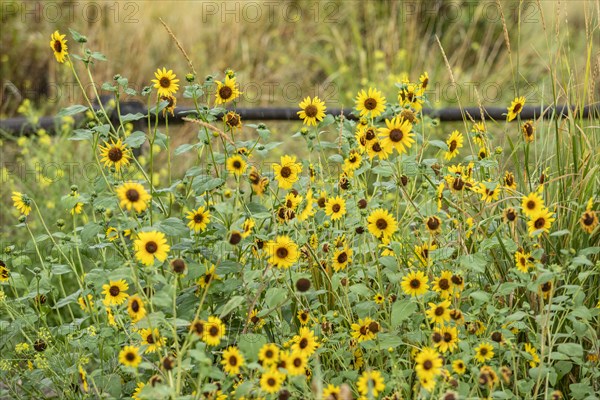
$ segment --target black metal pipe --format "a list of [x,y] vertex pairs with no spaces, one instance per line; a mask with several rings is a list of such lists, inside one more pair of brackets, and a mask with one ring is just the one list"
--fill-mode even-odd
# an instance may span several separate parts
[[[467,107],[462,109],[456,108],[448,108],[436,109],[424,108],[422,113],[433,118],[438,118],[441,122],[461,121],[468,115],[475,120],[480,120],[482,115],[488,119],[502,120],[506,118],[506,108],[500,107],[489,107],[480,109],[479,107]],[[239,108],[235,111],[242,116],[242,120],[267,121],[298,121],[297,108]],[[55,124],[55,117],[40,117],[37,126],[33,126],[23,117],[0,120],[0,129],[14,134],[32,134],[36,128],[42,128],[48,131],[54,130]],[[551,106],[546,107],[536,106],[525,106],[520,115],[521,119],[536,119],[540,117],[549,118],[553,116],[564,117],[572,113],[581,113],[580,109],[562,105],[557,107]],[[600,102],[583,107],[582,117],[600,119]],[[170,123],[183,123],[182,118],[195,109],[179,107],[174,117],[169,117]],[[337,116],[342,114],[349,119],[357,119],[351,109],[330,108],[327,113]],[[142,103],[127,103],[127,110],[132,113],[139,112],[146,115],[147,109]]]

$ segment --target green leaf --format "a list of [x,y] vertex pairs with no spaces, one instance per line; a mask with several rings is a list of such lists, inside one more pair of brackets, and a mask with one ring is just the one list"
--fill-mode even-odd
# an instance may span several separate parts
[[397,301],[393,303],[391,313],[391,327],[392,329],[396,328],[405,320],[410,318],[417,309],[417,304],[409,300],[405,300],[401,301]]
[[123,124],[128,122],[135,121],[142,119],[146,117],[144,114],[137,112],[139,113],[131,114],[126,114],[121,117],[121,121]]
[[88,110],[88,107],[81,105],[73,105],[62,109],[56,116],[59,117],[74,115]]
[[490,294],[480,290],[472,293],[469,296],[475,300],[480,302],[485,303],[489,301],[491,296],[490,295]]
[[219,187],[224,184],[224,180],[220,178],[214,178],[210,176],[200,176],[195,178],[192,184],[193,189],[199,194],[215,189]]
[[183,144],[179,146],[178,146],[174,153],[175,155],[179,155],[189,151],[195,148],[197,146],[194,144]]
[[267,339],[263,335],[255,334],[244,334],[239,336],[237,344],[240,350],[248,360],[252,361],[256,361],[260,349],[263,345],[267,343]]
[[132,133],[125,139],[124,143],[130,147],[133,148],[139,148],[146,140],[146,135],[144,132],[140,131],[136,131]]
[[171,217],[161,221],[157,225],[157,229],[161,231],[170,237],[174,237],[181,236],[188,234],[189,230],[185,223],[180,219],[175,217]]
[[570,232],[568,229],[564,229],[562,230],[556,231],[551,233],[549,236],[554,237],[558,237],[570,234]]
[[434,147],[447,151],[449,150],[447,144],[444,142],[440,140],[432,140],[428,142],[428,144]]
[[55,264],[57,265],[52,265],[52,274],[55,275],[59,275],[66,274],[72,272],[71,268],[69,268],[69,266],[62,264]]
[[220,315],[220,319],[226,316],[245,302],[245,298],[242,296],[234,296],[222,307]]
[[281,306],[284,302],[288,294],[288,292],[286,289],[274,287],[267,290],[265,296],[265,303],[268,308],[274,308],[277,306]]
[[568,355],[571,359],[576,360],[581,360],[583,357],[583,349],[581,344],[575,343],[560,343],[557,348],[558,352]]
[[90,140],[90,142],[93,138],[93,131],[88,129],[77,129],[73,131],[73,136],[69,138],[69,140],[76,141],[86,140]]

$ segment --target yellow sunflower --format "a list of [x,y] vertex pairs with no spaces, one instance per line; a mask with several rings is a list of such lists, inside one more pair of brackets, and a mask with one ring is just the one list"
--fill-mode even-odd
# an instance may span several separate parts
[[151,198],[151,195],[147,193],[143,186],[141,184],[133,182],[126,182],[116,189],[116,193],[120,201],[120,207],[130,211],[133,208],[135,212],[140,213],[146,209]]
[[323,388],[322,399],[326,400],[339,399],[341,398],[341,388],[332,384],[327,385],[329,386]]
[[226,333],[226,328],[221,319],[217,317],[211,316],[205,323],[203,335],[202,339],[207,345],[212,346],[217,346]]
[[[10,272],[3,261],[0,260],[0,282],[7,282],[10,276]],[[82,310],[86,310],[87,306],[86,307],[84,302],[84,308],[82,305]],[[88,298],[92,297],[88,294]],[[89,301],[91,302],[91,298]],[[81,296],[80,299],[82,299]],[[81,301],[80,304],[81,305]]]
[[154,88],[158,89],[158,96],[170,96],[174,94],[178,91],[179,87],[178,82],[180,81],[176,77],[172,70],[166,70],[166,68],[161,69],[159,67],[155,73],[156,79],[151,80],[154,84]]
[[426,293],[429,287],[428,283],[428,279],[422,271],[414,271],[411,272],[403,278],[401,283],[401,287],[405,294],[412,296],[418,296],[422,295]]
[[452,280],[452,272],[445,270],[441,272],[439,277],[434,280],[433,287],[432,289],[440,294],[441,297],[445,299],[449,298],[454,288]]
[[386,210],[380,208],[375,210],[369,215],[367,219],[369,232],[378,238],[389,238],[396,232],[397,228],[397,223],[395,218]]
[[554,215],[552,212],[545,208],[536,213],[531,215],[529,221],[527,222],[529,235],[533,237],[540,231],[546,233],[548,233],[552,225],[555,220]]
[[105,141],[104,146],[100,146],[100,153],[102,157],[100,161],[103,162],[106,167],[114,167],[116,172],[119,173],[121,170],[121,168],[127,166],[131,157],[130,154],[130,150],[122,142],[120,138],[116,143],[111,139],[110,143],[106,142]]
[[256,167],[252,166],[248,175],[248,178],[251,184],[253,192],[259,196],[262,196],[264,193],[269,181],[267,177],[262,177],[259,173]]
[[591,210],[586,210],[582,215],[579,221],[581,227],[586,233],[591,234],[598,225],[599,221],[598,216],[596,212]]
[[268,343],[263,345],[260,350],[258,356],[259,360],[261,361],[264,366],[268,366],[278,363],[280,351],[276,344],[272,343]]
[[349,153],[348,157],[344,161],[343,171],[347,173],[352,178],[354,171],[360,167],[362,161],[362,157],[357,150],[352,149]]
[[380,91],[373,88],[369,88],[368,91],[362,90],[359,92],[356,98],[356,109],[360,112],[360,116],[369,116],[375,118],[382,114],[385,110],[385,105],[386,99],[382,95]]
[[311,126],[316,126],[318,121],[319,123],[325,116],[326,107],[324,102],[319,99],[319,97],[314,97],[312,100],[310,97],[306,97],[299,105],[302,110],[297,112],[300,119],[303,119],[303,124]]
[[26,216],[31,212],[31,199],[25,195],[19,192],[12,192],[11,198],[13,202],[14,207],[22,214]]
[[301,327],[298,334],[292,339],[294,343],[292,346],[292,350],[300,353],[308,357],[314,353],[319,344],[317,339],[314,334],[312,330],[306,327]]
[[217,85],[215,96],[215,104],[219,105],[227,103],[234,100],[239,97],[241,93],[238,88],[238,85],[235,77],[231,77],[227,75],[224,82],[220,81],[214,81]]
[[145,353],[153,353],[160,349],[165,343],[165,339],[160,334],[157,328],[152,329],[146,328],[138,331],[138,332],[142,339],[142,344],[147,346]]
[[142,359],[139,353],[139,348],[134,346],[127,345],[120,351],[119,356],[119,362],[125,366],[136,368],[141,363]]
[[459,375],[463,375],[466,371],[466,366],[463,360],[459,359],[454,361],[453,360],[452,367],[453,371],[457,374]]
[[399,90],[398,97],[398,101],[401,106],[406,107],[411,107],[417,112],[421,112],[423,103],[424,88],[414,84],[409,83]]
[[531,257],[530,253],[528,253],[522,250],[518,250],[520,251],[515,252],[515,260],[516,268],[520,271],[526,274],[533,265],[531,261]]
[[383,146],[380,140],[376,139],[367,143],[366,148],[367,154],[371,160],[376,157],[380,157],[378,158],[382,160],[387,160],[393,152],[393,147],[389,146]]
[[298,260],[299,256],[298,246],[292,239],[285,235],[277,236],[275,240],[267,243],[267,249],[269,256],[270,254],[269,262],[279,269],[286,269],[290,267]]
[[188,212],[186,217],[189,221],[187,225],[192,230],[196,232],[203,231],[205,230],[211,218],[211,215],[208,209],[202,206],[201,205],[198,209]]
[[221,363],[223,366],[224,371],[231,375],[239,375],[241,367],[245,365],[245,358],[236,346],[229,346],[223,353]]
[[540,360],[539,356],[537,352],[537,349],[529,343],[525,343],[524,348],[525,346],[525,352],[532,358],[529,362],[529,367],[534,368],[539,364]]
[[522,128],[523,137],[527,143],[532,143],[535,139],[535,127],[532,120],[523,123]]
[[289,375],[292,376],[304,375],[308,363],[306,354],[297,351],[293,351],[288,357],[287,370]]
[[443,362],[441,357],[439,353],[435,350],[428,347],[424,347],[418,354],[415,359],[416,365],[415,369],[419,378],[419,379],[434,380],[436,376],[441,375],[442,373],[442,366]]
[[345,245],[344,247],[336,250],[333,256],[333,269],[337,272],[346,268],[348,264],[352,262],[353,250]]
[[430,320],[431,324],[438,324],[443,325],[443,323],[450,320],[450,312],[449,308],[451,304],[450,300],[445,300],[437,304],[435,303],[428,303],[429,308],[426,312],[426,314]]
[[201,276],[197,279],[197,284],[198,284],[200,288],[204,288],[211,284],[213,281],[222,279],[221,278],[221,277],[215,273],[215,265],[213,264],[210,268],[206,267],[206,272]]
[[456,130],[451,133],[449,138],[447,139],[446,143],[448,147],[448,151],[446,151],[445,156],[445,160],[451,160],[458,155],[459,151],[463,146],[463,139],[464,141],[463,134]]
[[102,292],[105,296],[104,304],[107,306],[111,306],[113,305],[117,306],[122,304],[126,299],[129,295],[125,292],[129,289],[127,282],[123,279],[116,281],[109,281],[109,283],[102,286],[103,290]]
[[414,142],[414,134],[411,132],[412,128],[412,124],[400,116],[397,116],[390,120],[386,119],[385,121],[386,127],[382,127],[378,129],[379,137],[381,146],[389,150],[395,149],[399,154],[407,153],[408,150]]
[[498,184],[494,184],[491,182],[481,182],[472,188],[473,192],[481,194],[481,201],[484,201],[486,203],[490,203],[494,201],[498,200],[500,193],[500,188]]
[[378,323],[369,317],[365,317],[364,319],[359,319],[357,323],[350,324],[352,329],[351,336],[359,343],[366,341],[373,340],[375,337],[377,332],[373,332],[378,329],[370,330],[372,323],[374,328]]
[[138,237],[133,244],[136,251],[136,258],[146,266],[150,266],[157,260],[164,262],[170,249],[165,236],[162,232],[154,231],[147,232],[142,232],[138,233]]
[[508,112],[507,117],[508,121],[511,121],[515,119],[521,112],[526,102],[525,97],[518,97],[513,100],[511,104],[507,109]]
[[68,53],[67,39],[65,39],[66,35],[61,35],[57,29],[51,36],[50,46],[58,63],[64,63],[65,59]]
[[526,216],[530,217],[540,212],[544,207],[544,202],[538,192],[533,192],[528,195],[522,198],[522,208],[523,212]]
[[458,345],[458,331],[457,327],[445,326],[441,328],[436,328],[441,337],[441,341],[434,346],[439,349],[442,353],[448,352],[452,352],[457,349]]
[[177,98],[171,95],[162,95],[164,96],[160,96],[160,100],[163,101],[167,101],[167,106],[163,109],[162,113],[164,118],[169,112],[173,117],[174,115],[174,110],[176,106],[177,102]]
[[240,128],[242,127],[241,116],[237,113],[233,111],[229,111],[228,113],[223,116],[223,120],[228,127],[232,129]]
[[263,391],[267,393],[274,393],[278,392],[285,378],[285,375],[281,373],[274,367],[273,367],[262,374],[260,378],[260,386]]
[[299,175],[302,170],[302,166],[300,163],[296,163],[296,156],[289,156],[285,155],[280,158],[280,164],[274,164],[273,167],[275,178],[278,182],[280,188],[288,190],[292,188],[293,184],[299,179]]
[[441,232],[442,222],[440,218],[436,216],[431,216],[427,218],[424,221],[425,226],[428,232],[433,235],[438,234]]
[[239,155],[235,155],[228,158],[226,163],[226,167],[228,171],[239,177],[241,175],[246,171],[247,165],[246,161]]
[[346,214],[346,204],[344,200],[343,200],[341,196],[332,197],[328,198],[325,207],[325,211],[326,215],[330,216],[331,220],[335,220],[339,219]]
[[359,378],[357,382],[357,388],[359,393],[366,398],[370,395],[372,398],[376,398],[385,388],[384,378],[379,371],[369,370],[365,370]]
[[143,302],[140,296],[136,294],[130,297],[128,303],[128,313],[134,324],[144,318],[146,314],[146,310]]
[[493,347],[490,343],[483,343],[481,344],[475,348],[475,353],[476,353],[474,357],[477,361],[483,363],[493,358],[494,354]]

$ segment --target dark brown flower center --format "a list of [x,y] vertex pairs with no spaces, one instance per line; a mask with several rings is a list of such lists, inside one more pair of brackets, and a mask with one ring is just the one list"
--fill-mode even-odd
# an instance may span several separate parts
[[365,136],[368,141],[374,140],[373,139],[375,138],[376,134],[375,135],[375,130],[371,128],[370,128],[366,131]]
[[541,288],[543,292],[547,292],[551,290],[552,286],[551,282],[545,282],[541,287]]
[[55,52],[60,53],[62,52],[62,44],[60,40],[55,40],[53,46]]
[[298,344],[300,349],[305,349],[308,345],[309,343],[307,338],[302,338],[299,342]]
[[234,169],[240,169],[242,166],[241,162],[238,160],[234,160],[233,165]]
[[114,285],[110,287],[109,292],[112,297],[117,297],[120,293],[120,288],[118,286]]
[[293,362],[293,363],[296,368],[300,368],[298,367],[302,366],[302,359],[298,357],[296,357]]
[[515,220],[517,216],[515,211],[511,209],[507,211],[506,216],[507,219],[512,222],[513,221]]
[[136,356],[133,352],[128,352],[127,354],[126,352],[126,357],[127,361],[132,362],[135,360]]
[[410,282],[410,287],[414,289],[418,289],[421,285],[421,283],[419,279],[412,279]]
[[198,321],[193,325],[194,332],[195,331],[198,335],[202,335],[204,331],[204,325],[202,322]]
[[432,369],[433,367],[433,362],[430,360],[425,360],[423,363],[423,369],[428,370]]
[[198,224],[202,222],[204,219],[204,217],[202,213],[196,213],[193,218],[194,222]]
[[450,143],[449,147],[449,151],[452,152],[456,149],[458,145],[456,140],[452,140]]
[[376,227],[380,230],[384,230],[387,228],[388,224],[386,220],[382,218],[381,218],[376,221]]
[[534,223],[534,225],[536,229],[540,229],[544,227],[545,225],[545,219],[543,217],[539,217],[541,218],[536,219]]
[[146,342],[149,344],[154,344],[155,342],[153,335],[154,334],[149,334],[146,338]]
[[238,364],[238,360],[236,356],[234,355],[233,355],[229,357],[229,365],[234,366],[234,367]]
[[179,274],[184,272],[186,268],[185,262],[181,259],[177,259],[172,262],[173,271],[176,273],[180,273]]
[[332,210],[334,213],[338,213],[341,209],[341,205],[337,203],[332,206]]
[[281,168],[280,173],[283,178],[287,178],[291,176],[292,172],[290,167],[286,166],[285,166]]
[[485,356],[488,352],[488,349],[484,347],[480,349],[480,354],[481,356]]
[[136,313],[140,310],[140,306],[138,300],[136,299],[132,301],[131,306],[131,310],[135,312]]
[[236,245],[241,242],[242,237],[240,233],[238,232],[232,232],[230,237],[229,242],[232,245]]
[[376,322],[374,321],[370,323],[368,327],[369,331],[370,331],[376,334],[377,333],[379,332],[379,324]]
[[269,359],[273,358],[274,354],[272,350],[271,351],[270,349],[265,352],[265,358]]
[[108,156],[109,160],[115,163],[121,160],[123,156],[123,153],[121,149],[117,147],[112,147],[108,152]]
[[377,106],[377,100],[372,98],[368,98],[364,101],[364,105],[365,109],[370,110],[368,111],[374,110]]
[[231,127],[235,127],[239,125],[240,121],[240,119],[238,115],[236,114],[227,114],[226,123],[227,125]]
[[464,181],[460,178],[462,177],[456,177],[458,178],[454,179],[453,185],[453,189],[459,191],[461,191],[464,187]]
[[282,259],[287,257],[289,253],[286,247],[280,247],[276,249],[276,254],[278,258],[282,258]]
[[381,145],[378,142],[376,143],[372,146],[372,150],[375,152],[379,152],[383,150],[382,149]]
[[311,104],[306,107],[304,111],[305,111],[305,113],[308,118],[312,118],[316,116],[318,113],[318,109],[315,105]]
[[514,114],[515,113],[518,113],[522,108],[522,104],[520,103],[516,103],[513,109]]
[[131,188],[132,189],[128,189],[125,194],[127,199],[131,202],[133,203],[137,202],[140,198],[140,196],[139,192],[135,189]]
[[368,332],[368,327],[366,326],[361,326],[359,330],[360,334],[362,335],[366,335]]
[[430,217],[427,221],[427,227],[431,230],[435,230],[439,228],[440,224],[440,222],[438,218],[434,217]]
[[270,377],[269,377],[267,381],[267,385],[272,387],[276,385],[276,380],[274,378]]
[[438,343],[442,341],[443,338],[441,333],[437,332],[434,332],[432,335],[432,340],[434,343]]
[[212,325],[209,329],[209,335],[215,337],[219,335],[219,329],[216,325]]
[[155,253],[158,249],[158,247],[157,243],[153,241],[150,241],[146,243],[145,248],[147,252],[151,254]]
[[233,92],[232,88],[228,86],[222,86],[219,90],[219,95],[222,99],[226,100],[230,98],[232,96]]
[[447,278],[441,278],[438,283],[439,288],[442,290],[447,290],[450,288],[450,284]]
[[346,253],[347,252],[343,252],[339,254],[337,258],[338,263],[342,264],[346,262],[348,258],[348,257]]
[[444,341],[448,343],[452,341],[453,339],[453,337],[451,333],[449,332],[445,332],[443,336]]
[[442,316],[444,314],[445,310],[445,308],[440,306],[436,307],[435,311],[435,315],[438,316]]
[[403,138],[403,132],[399,129],[392,129],[389,134],[390,140],[394,142],[400,142]]
[[582,219],[583,224],[587,226],[592,226],[594,223],[594,215],[593,215],[589,212],[585,212]]
[[164,88],[169,88],[171,84],[171,80],[167,77],[162,77],[159,82],[161,87]]

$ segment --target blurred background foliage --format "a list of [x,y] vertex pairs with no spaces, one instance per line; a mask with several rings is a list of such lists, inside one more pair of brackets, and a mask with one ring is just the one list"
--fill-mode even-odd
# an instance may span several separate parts
[[[131,85],[140,89],[149,83],[157,66],[171,68],[182,78],[191,68],[160,23],[160,17],[169,25],[190,56],[200,80],[209,74],[221,75],[226,68],[236,69],[245,95],[239,106],[295,106],[305,96],[320,95],[330,107],[352,107],[357,89],[373,84],[383,90],[390,100],[396,97],[395,83],[406,75],[415,81],[423,71],[428,71],[432,84],[429,89],[432,106],[456,105],[458,97],[462,106],[478,104],[504,106],[517,94],[526,96],[530,104],[552,100],[550,65],[559,81],[574,87],[588,85],[585,102],[597,96],[600,61],[598,50],[599,38],[591,36],[593,27],[598,25],[598,1],[453,1],[431,0],[403,1],[334,1],[295,0],[291,1],[109,1],[48,2],[44,1],[2,2],[2,32],[0,66],[3,88],[0,106],[0,117],[14,116],[23,98],[30,98],[36,108],[46,115],[80,100],[78,90],[67,68],[54,62],[49,46],[50,34],[57,29],[65,34],[71,28],[88,35],[89,47],[106,55],[109,61],[96,65],[95,78],[100,83],[111,80],[116,72],[130,79]],[[436,37],[440,40],[459,90],[455,90]],[[77,45],[68,34],[70,51],[75,53]],[[564,85],[557,94],[569,97]]]

